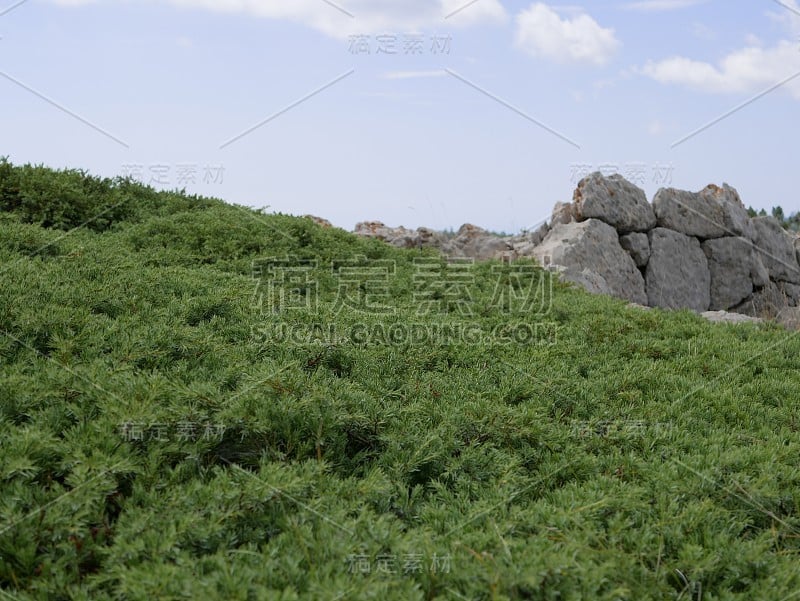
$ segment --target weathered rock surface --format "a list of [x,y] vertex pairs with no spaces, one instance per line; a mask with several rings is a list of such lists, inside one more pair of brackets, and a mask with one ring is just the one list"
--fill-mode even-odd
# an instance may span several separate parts
[[800,286],[786,282],[776,282],[779,289],[783,294],[789,307],[794,307],[800,305]]
[[442,234],[426,228],[420,228],[416,230],[411,230],[402,226],[394,228],[387,226],[381,222],[377,221],[359,222],[355,228],[354,233],[361,236],[368,237],[377,238],[395,246],[402,248],[418,248],[430,246],[438,246],[442,243],[444,239]]
[[754,252],[752,242],[740,237],[725,237],[716,239],[708,240],[702,244],[702,248],[708,261],[708,267],[710,274],[710,309],[714,311],[727,309],[741,303],[754,292],[754,278],[762,287],[765,283],[763,278],[764,268],[760,260]]
[[320,217],[308,214],[309,215],[304,215],[305,218],[310,219],[319,225],[324,228],[331,228],[333,227],[332,223],[328,220]]
[[644,233],[636,232],[620,236],[619,240],[621,247],[629,253],[638,267],[645,267],[649,261],[650,255],[650,247],[648,235]]
[[548,263],[566,268],[563,277],[581,281],[577,283],[591,282],[589,288],[603,287],[603,281],[608,293],[635,303],[643,304],[647,302],[643,279],[632,258],[619,245],[617,232],[612,226],[595,219],[565,224],[557,224],[538,247],[534,248],[534,256],[543,264]]
[[756,289],[753,294],[740,304],[732,308],[732,311],[756,317],[766,318],[770,319],[775,318],[782,309],[787,306],[786,298],[784,293],[776,283],[770,281],[767,285]]
[[617,174],[606,177],[601,172],[595,172],[579,182],[573,198],[574,214],[577,220],[598,219],[612,226],[621,233],[647,231],[656,225],[656,219],[653,209],[648,202],[644,191]]
[[753,237],[757,252],[768,271],[771,279],[788,282],[795,284],[800,284],[800,267],[792,238],[782,227],[778,221],[772,217],[758,217],[752,219]]
[[[800,237],[785,232],[778,221],[770,217],[750,218],[737,191],[727,184],[708,186],[696,193],[667,188],[659,190],[650,206],[642,190],[618,175],[606,177],[598,171],[580,180],[571,203],[556,203],[550,222],[534,230],[513,236],[499,236],[467,223],[455,234],[423,229],[390,228],[379,222],[358,223],[355,234],[374,237],[403,248],[434,247],[449,256],[490,259],[533,257],[559,273],[562,279],[578,284],[590,292],[613,295],[636,304],[672,309],[685,308],[708,313],[709,319],[731,321],[747,318],[721,315],[720,310],[758,318],[799,313],[783,310],[800,308]],[[324,227],[331,227],[326,220],[308,216]]]
[[707,311],[702,313],[701,312],[702,317],[713,323],[730,323],[734,324],[747,323],[760,323],[765,320],[738,313],[732,313],[725,311]]
[[646,280],[648,305],[671,309],[687,308],[701,312],[708,310],[710,303],[710,275],[706,257],[697,239],[666,228],[655,228],[649,234],[651,254],[646,271]]
[[569,223],[576,220],[575,217],[575,206],[571,203],[557,202],[554,206],[552,213],[551,222],[552,225]]
[[602,294],[614,296],[614,291],[603,276],[586,268],[580,271],[576,268],[569,268],[562,265],[554,265],[551,270],[559,274],[560,279],[580,286],[592,294]]
[[724,212],[721,204],[714,199],[711,195],[678,190],[671,188],[662,188],[656,194],[653,202],[653,206],[659,227],[668,229],[688,235],[705,239],[718,238],[726,235]]
[[463,224],[459,230],[455,238],[444,243],[441,247],[443,253],[452,257],[467,257],[479,260],[485,260],[493,258],[498,258],[505,255],[513,256],[513,246],[509,243],[507,238],[496,236],[477,226],[470,224]]
[[547,235],[551,228],[546,222],[534,230],[509,238],[508,242],[512,247],[516,257],[528,257],[533,256],[533,249],[541,243]]
[[739,236],[751,239],[752,235],[752,225],[746,209],[737,191],[724,182],[722,187],[711,184],[700,192],[700,196],[718,204],[721,208],[723,220],[722,224],[727,236]]

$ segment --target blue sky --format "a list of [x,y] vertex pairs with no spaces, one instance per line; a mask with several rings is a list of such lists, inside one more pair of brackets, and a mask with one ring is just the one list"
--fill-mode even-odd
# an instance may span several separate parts
[[357,221],[377,219],[391,225],[455,228],[466,222],[512,233],[545,220],[555,202],[570,200],[578,177],[587,170],[619,171],[641,184],[650,199],[660,186],[697,190],[712,182],[736,186],[747,205],[800,210],[796,181],[800,127],[800,7],[796,0],[708,0],[602,1],[582,4],[501,0],[95,0],[0,0],[0,152],[15,161],[85,169],[106,176],[129,173],[160,188],[178,188],[272,211],[320,215],[349,230]]

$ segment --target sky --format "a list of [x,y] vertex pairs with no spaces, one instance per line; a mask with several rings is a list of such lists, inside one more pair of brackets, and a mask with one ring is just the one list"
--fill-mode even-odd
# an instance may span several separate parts
[[555,201],[570,201],[578,180],[588,172],[620,173],[644,189],[650,201],[661,186],[698,191],[710,183],[734,185],[747,205],[767,209],[780,204],[787,214],[800,209],[796,177],[800,139],[800,9],[797,0],[620,0],[571,3],[489,0],[0,0],[0,154],[14,162],[83,169],[105,177],[128,175],[160,189],[179,189],[273,212],[319,215],[349,230],[359,221],[378,220],[393,226],[455,228],[466,222],[509,234],[532,228],[548,218]]

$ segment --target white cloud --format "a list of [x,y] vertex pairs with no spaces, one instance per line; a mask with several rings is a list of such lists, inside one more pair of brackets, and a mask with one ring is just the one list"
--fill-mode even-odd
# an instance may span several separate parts
[[[749,46],[729,54],[716,65],[683,57],[674,57],[659,61],[651,61],[639,69],[640,73],[664,84],[675,84],[706,92],[719,93],[751,92],[759,91],[777,83],[800,71],[800,48],[797,42],[781,41],[777,45],[767,48],[756,46]],[[796,98],[800,99],[800,82],[794,80],[786,86]]]
[[[471,5],[467,0],[208,0],[160,0],[179,6],[234,14],[238,13],[265,18],[287,20],[302,23],[331,36],[340,38],[355,34],[371,34],[380,32],[401,33],[416,31],[429,27],[466,26],[489,22],[499,22],[505,20],[507,16],[500,0],[480,0]],[[94,0],[52,0],[58,4],[67,5],[85,4]]]
[[[708,62],[677,56],[658,61],[650,61],[635,71],[662,83],[678,85],[709,93],[738,93],[762,91],[800,73],[800,40],[782,40],[770,46],[765,46],[761,39],[752,34],[745,36],[745,47],[729,53],[716,64]],[[786,8],[780,13],[768,13],[770,17],[780,22],[795,38],[800,29],[800,7],[797,0],[779,0]],[[800,99],[800,76],[785,83],[785,88],[796,98]]]
[[676,10],[693,6],[709,1],[707,0],[640,0],[642,1],[632,2],[624,5],[625,9],[646,12],[652,12]]
[[782,4],[784,8],[777,12],[767,12],[768,16],[782,25],[796,37],[800,34],[800,6],[796,0],[779,0],[778,4]]
[[545,3],[536,3],[517,15],[516,45],[533,56],[550,59],[560,63],[579,62],[601,65],[607,63],[620,46],[613,29],[603,28],[592,17],[582,12],[568,18],[563,18]]

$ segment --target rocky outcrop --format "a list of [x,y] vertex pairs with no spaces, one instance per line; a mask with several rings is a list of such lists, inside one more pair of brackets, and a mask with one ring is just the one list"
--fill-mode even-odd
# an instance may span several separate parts
[[632,233],[620,236],[619,240],[621,247],[629,253],[638,267],[645,267],[649,260],[651,252],[649,239],[647,234],[643,233]]
[[688,308],[700,312],[708,310],[710,303],[710,274],[706,257],[697,239],[666,228],[654,228],[649,234],[650,247],[651,251],[645,276],[648,304],[651,306],[672,309]]
[[547,262],[552,265],[563,267],[562,278],[580,284],[595,292],[601,292],[624,298],[632,302],[642,304],[646,303],[647,297],[642,276],[632,258],[619,244],[617,231],[609,225],[599,220],[591,219],[586,221],[563,224],[557,224],[548,234],[540,245],[534,248],[533,255],[543,264]]
[[570,203],[557,202],[553,209],[551,219],[551,225],[554,226],[557,224],[565,224],[576,220],[574,209],[574,206]]
[[454,257],[466,257],[482,260],[494,258],[514,256],[514,248],[507,238],[496,236],[477,226],[470,224],[463,224],[454,239],[447,241],[441,245],[442,253]]
[[657,218],[658,226],[690,236],[707,239],[722,237],[725,233],[721,207],[698,194],[669,188],[659,190],[654,199],[653,205]]
[[708,262],[710,277],[710,308],[715,311],[729,308],[739,304],[753,294],[755,288],[765,286],[769,280],[769,275],[761,261],[754,251],[753,243],[741,237],[725,237],[706,241],[701,245]]
[[712,313],[711,319],[720,319],[718,312],[732,312],[759,318],[800,313],[785,310],[800,308],[800,238],[791,237],[773,217],[750,218],[737,191],[729,185],[710,185],[696,193],[669,188],[658,190],[650,206],[642,190],[618,175],[605,176],[598,172],[581,179],[570,203],[556,203],[551,220],[534,231],[514,236],[497,236],[467,223],[455,234],[438,233],[427,229],[388,228],[380,222],[359,223],[355,233],[378,238],[405,248],[437,247],[446,255],[479,259],[533,257],[565,279],[592,292],[613,295],[637,304],[674,309],[683,308]]
[[734,324],[749,323],[760,323],[764,321],[763,319],[738,313],[733,313],[725,311],[707,311],[702,313],[701,312],[702,317],[714,323],[730,323]]
[[310,215],[304,215],[304,217],[313,221],[322,227],[327,229],[334,227],[329,220],[316,216],[308,214]]
[[576,220],[598,219],[612,226],[620,233],[647,231],[656,225],[656,219],[653,209],[648,202],[644,191],[626,180],[620,174],[607,177],[598,172],[588,176],[580,181],[573,197],[573,210]]
[[378,221],[369,221],[356,224],[354,234],[365,237],[376,238],[398,247],[405,248],[441,247],[446,240],[445,235],[427,228],[419,228],[415,230],[409,230],[402,226],[394,228],[388,226]]
[[752,219],[753,232],[753,241],[762,262],[767,269],[771,279],[796,284],[800,284],[800,266],[798,266],[797,254],[792,239],[787,232],[783,229],[778,221],[772,217],[758,217]]

